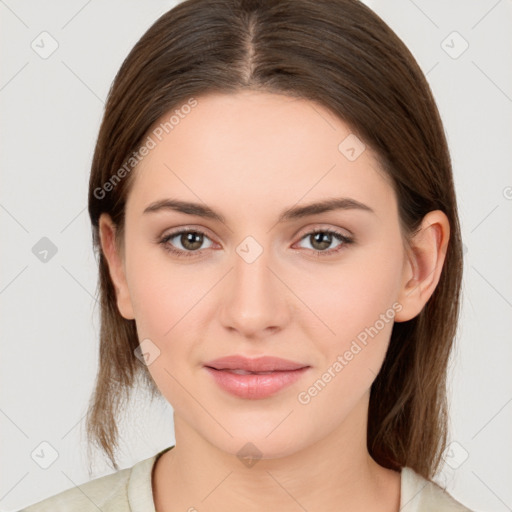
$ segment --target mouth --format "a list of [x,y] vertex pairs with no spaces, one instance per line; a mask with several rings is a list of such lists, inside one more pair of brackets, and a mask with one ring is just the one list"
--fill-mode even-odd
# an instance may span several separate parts
[[285,370],[280,370],[261,372],[253,372],[240,369],[229,369],[225,368],[221,369],[206,366],[207,368],[211,368],[212,370],[223,371],[239,375],[265,375],[272,374],[276,371],[287,371]]
[[216,359],[205,364],[205,366],[218,370],[228,370],[252,373],[269,373],[277,371],[290,371],[300,369],[309,366],[305,364],[289,360],[271,356],[263,356],[255,358],[250,358],[239,355],[231,355],[223,358]]
[[287,360],[267,356],[255,359],[250,359],[240,356],[229,356],[229,357],[211,361],[203,366],[221,390],[239,398],[248,399],[263,399],[274,395],[297,381],[305,374],[311,366]]

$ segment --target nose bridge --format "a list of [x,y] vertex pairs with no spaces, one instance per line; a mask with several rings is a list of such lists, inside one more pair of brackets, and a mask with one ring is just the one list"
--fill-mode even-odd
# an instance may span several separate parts
[[252,236],[248,236],[238,244],[233,255],[233,264],[234,268],[229,281],[228,289],[223,300],[223,309],[222,320],[226,328],[235,329],[245,335],[258,335],[270,328],[275,329],[283,326],[287,319],[287,310],[285,292],[285,287],[274,274],[272,252]]

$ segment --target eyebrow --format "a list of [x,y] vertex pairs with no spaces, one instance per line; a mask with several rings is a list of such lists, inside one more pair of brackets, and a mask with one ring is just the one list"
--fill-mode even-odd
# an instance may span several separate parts
[[[326,212],[338,210],[357,210],[366,211],[375,214],[374,210],[370,207],[352,198],[334,198],[299,206],[293,206],[283,211],[279,216],[278,223],[297,219]],[[152,203],[144,210],[143,214],[169,210],[176,211],[186,214],[207,218],[225,223],[225,219],[222,215],[203,204],[170,199],[163,199]]]

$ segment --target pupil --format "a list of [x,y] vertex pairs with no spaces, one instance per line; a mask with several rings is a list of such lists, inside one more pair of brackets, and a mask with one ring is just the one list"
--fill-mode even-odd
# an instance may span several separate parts
[[[202,242],[202,235],[198,233],[194,233],[190,232],[189,233],[185,233],[182,237],[182,245],[187,248],[192,250],[193,249],[197,249],[201,246]],[[194,238],[197,238],[196,242],[194,242]],[[183,236],[185,237],[183,241]]]
[[315,244],[317,241],[320,245],[320,248],[324,249],[329,247],[329,246],[331,242],[331,235],[328,233],[315,233],[313,236],[315,240]]

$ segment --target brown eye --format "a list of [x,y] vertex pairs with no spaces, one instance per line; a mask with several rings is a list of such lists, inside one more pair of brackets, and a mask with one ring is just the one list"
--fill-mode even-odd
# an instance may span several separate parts
[[322,232],[319,232],[309,235],[313,248],[317,250],[323,250],[328,249],[332,242],[333,235],[329,233]]
[[204,243],[205,239],[210,240],[203,232],[196,230],[181,230],[167,235],[161,239],[159,243],[163,245],[164,249],[179,256],[193,256],[201,252],[201,250],[212,246],[202,247]]
[[203,235],[199,233],[195,232],[186,232],[181,234],[179,239],[181,244],[185,249],[195,251],[193,250],[198,250],[201,246],[203,242]]
[[[353,243],[353,239],[343,234],[333,230],[327,229],[319,229],[306,234],[301,240],[308,240],[311,246],[311,250],[315,251],[319,255],[329,255],[337,252],[343,249],[347,244]],[[339,242],[333,249],[328,250],[335,240]]]

